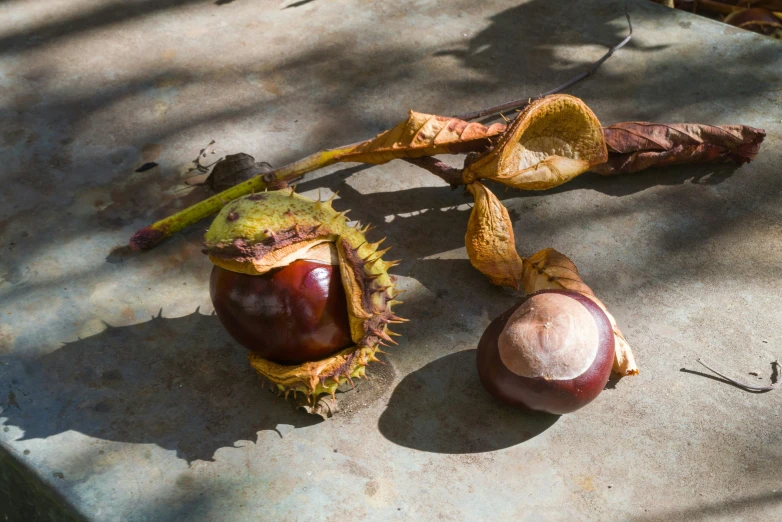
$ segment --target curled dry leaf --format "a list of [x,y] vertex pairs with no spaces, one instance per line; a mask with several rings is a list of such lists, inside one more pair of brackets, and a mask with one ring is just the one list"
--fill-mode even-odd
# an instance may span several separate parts
[[370,140],[359,144],[351,150],[339,156],[339,162],[357,162],[373,164],[382,164],[398,158],[416,158],[441,154],[452,154],[483,150],[487,146],[486,138],[497,135],[506,128],[501,124],[493,124],[488,127],[478,123],[472,123],[453,118],[415,112],[411,110],[408,119]]
[[530,190],[543,190],[555,187],[570,180],[593,167],[607,160],[607,152],[600,123],[592,111],[580,100],[573,96],[557,94],[543,98],[532,103],[512,122],[494,147],[466,165],[463,175],[466,184],[478,179],[491,179],[519,189]]
[[610,175],[635,172],[652,167],[683,163],[699,163],[734,162],[740,165],[749,162],[755,158],[765,137],[765,130],[741,125],[715,126],[696,124],[659,124],[644,122],[626,122],[603,128],[609,153],[608,161],[591,169],[601,175]]
[[467,189],[474,197],[475,203],[471,213],[465,238],[466,249],[472,265],[488,277],[495,284],[519,288],[519,279],[522,269],[522,261],[516,250],[513,229],[507,210],[491,191],[478,181],[467,185]]
[[551,248],[547,248],[523,260],[523,269],[521,277],[521,283],[526,293],[532,293],[544,289],[564,289],[576,291],[588,297],[601,307],[608,317],[612,325],[615,336],[615,355],[612,372],[621,375],[633,375],[639,372],[631,349],[618,326],[615,319],[600,300],[596,297],[591,289],[581,279],[575,264],[567,257]]

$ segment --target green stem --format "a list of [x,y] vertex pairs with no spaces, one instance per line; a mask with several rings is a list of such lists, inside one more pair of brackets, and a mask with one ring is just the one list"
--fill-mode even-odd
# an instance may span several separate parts
[[129,246],[134,250],[144,250],[152,248],[174,233],[209,216],[222,208],[225,203],[245,195],[261,191],[274,184],[291,179],[338,162],[345,155],[364,143],[362,142],[333,149],[323,150],[295,162],[246,181],[208,198],[192,206],[159,221],[136,232],[129,241]]

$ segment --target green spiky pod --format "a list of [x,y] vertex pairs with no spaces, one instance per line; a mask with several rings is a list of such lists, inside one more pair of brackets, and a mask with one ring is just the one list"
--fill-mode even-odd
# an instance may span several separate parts
[[382,256],[388,249],[378,249],[383,240],[371,243],[364,237],[369,227],[349,226],[344,212],[336,212],[331,206],[332,198],[326,201],[314,201],[295,193],[292,188],[244,196],[227,204],[217,216],[206,234],[204,251],[215,265],[236,272],[253,275],[262,275],[273,269],[285,266],[297,260],[317,257],[325,245],[336,254],[342,283],[346,293],[351,336],[354,345],[324,359],[295,365],[281,365],[251,353],[250,362],[259,374],[270,381],[284,394],[303,392],[313,404],[318,396],[327,393],[333,397],[338,387],[356,377],[365,377],[365,366],[376,359],[381,345],[394,344],[388,325],[406,321],[393,313],[392,307],[398,303],[393,277],[386,272],[399,261],[383,261]]

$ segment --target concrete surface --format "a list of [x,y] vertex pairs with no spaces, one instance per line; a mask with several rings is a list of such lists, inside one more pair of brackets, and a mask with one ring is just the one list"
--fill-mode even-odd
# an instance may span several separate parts
[[[301,191],[340,190],[339,208],[353,208],[352,218],[373,222],[404,263],[395,270],[407,291],[405,336],[388,357],[391,387],[372,395],[346,415],[319,423],[263,390],[239,349],[212,318],[207,286],[210,263],[199,251],[204,222],[145,255],[131,255],[122,247],[135,230],[203,196],[181,185],[191,159],[213,138],[219,155],[244,151],[278,166],[323,147],[364,139],[396,123],[410,109],[448,114],[545,91],[580,71],[626,34],[620,1],[419,1],[410,2],[197,0],[11,0],[0,2],[0,251],[0,452],[0,509],[9,520],[157,521],[162,520],[782,520],[782,393],[752,394],[692,373],[700,355],[745,378],[768,383],[771,361],[782,354],[782,169],[782,46],[776,41],[639,0],[630,2],[636,37],[593,77],[568,90],[584,99],[605,123],[630,120],[747,124],[766,129],[769,135],[756,162],[737,169],[727,166],[679,167],[608,180],[589,174],[551,193],[498,192],[511,211],[519,250],[526,255],[550,245],[571,256],[597,294],[610,306],[635,350],[642,374],[616,383],[586,409],[564,417],[527,417],[493,403],[477,382],[472,351],[487,323],[515,300],[471,269],[463,247],[468,201],[426,173],[400,162],[374,168],[336,166],[305,180]],[[148,161],[159,165],[142,173],[133,172]]]

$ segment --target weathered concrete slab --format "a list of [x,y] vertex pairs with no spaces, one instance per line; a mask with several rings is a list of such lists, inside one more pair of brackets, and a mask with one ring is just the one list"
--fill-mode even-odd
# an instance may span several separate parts
[[[89,520],[573,520],[773,520],[782,518],[780,394],[755,395],[682,371],[703,355],[740,375],[756,369],[768,381],[771,361],[781,355],[782,215],[782,46],[776,41],[642,1],[630,2],[636,38],[589,80],[572,88],[607,123],[630,120],[746,124],[767,129],[768,139],[757,161],[738,169],[724,166],[673,168],[609,180],[589,175],[549,193],[499,192],[513,215],[518,247],[526,255],[550,245],[574,258],[586,280],[612,309],[636,351],[642,375],[623,380],[583,411],[562,418],[526,417],[493,403],[477,383],[472,352],[485,325],[515,300],[471,269],[463,247],[468,201],[429,175],[401,162],[374,168],[331,168],[302,183],[304,193],[340,190],[339,208],[353,208],[353,218],[373,222],[405,262],[396,270],[408,292],[403,314],[412,318],[383,375],[394,383],[379,395],[369,394],[345,415],[319,424],[264,391],[238,348],[212,318],[206,283],[211,264],[199,251],[203,223],[147,254],[135,256],[121,248],[134,230],[202,196],[182,189],[189,162],[213,138],[219,154],[244,151],[278,166],[316,150],[366,138],[397,122],[408,109],[450,114],[545,91],[582,70],[626,34],[620,1],[436,2],[138,0],[131,2],[0,2],[0,173],[0,358],[2,473],[0,498],[9,517],[65,519],[68,503]],[[21,490],[38,500],[20,507]],[[150,161],[158,167],[133,172]]]

